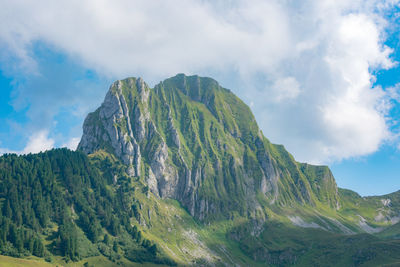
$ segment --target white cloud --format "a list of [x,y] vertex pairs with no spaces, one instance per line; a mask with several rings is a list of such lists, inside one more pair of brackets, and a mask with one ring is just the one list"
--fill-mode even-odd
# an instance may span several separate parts
[[75,137],[71,138],[68,142],[61,145],[60,147],[64,147],[68,148],[72,150],[76,150],[77,147],[80,141],[80,137]]
[[20,151],[15,151],[8,149],[4,148],[0,148],[0,155],[6,153],[26,154],[33,153],[37,153],[52,149],[53,148],[55,143],[53,139],[48,137],[49,133],[47,130],[41,130],[41,131],[33,133],[29,138],[26,145],[24,149]]
[[17,0],[15,1],[6,1],[2,6],[0,33],[1,38],[26,64],[30,63],[29,55],[26,51],[34,40],[42,40],[83,60],[85,64],[109,75],[131,75],[138,72],[152,77],[156,73],[161,77],[174,74],[183,70],[190,71],[211,67],[224,68],[232,67],[243,72],[253,71],[262,67],[272,69],[274,64],[290,53],[290,39],[286,13],[278,1],[256,1],[251,4],[244,1],[228,10],[216,10],[211,3],[200,1],[183,1],[172,0],[159,2],[145,1],[88,1],[84,3],[80,1],[61,1],[56,3],[51,1],[34,2]]
[[10,150],[6,148],[0,148],[0,155],[2,155],[8,153],[17,153],[14,151]]
[[65,53],[102,74],[123,78],[127,76],[141,76],[153,83],[171,75],[181,72],[211,75],[230,87],[240,96],[250,103],[265,134],[274,142],[282,143],[301,161],[324,162],[372,153],[393,134],[388,129],[387,115],[389,94],[379,87],[373,88],[371,70],[394,66],[389,57],[391,50],[383,45],[385,28],[389,26],[383,15],[399,1],[363,0],[349,1],[345,0],[267,1],[225,1],[180,1],[176,0],[158,1],[76,1],[31,1],[15,0],[2,1],[0,13],[0,45],[3,49],[0,59],[5,63],[7,54],[12,53],[20,59],[20,68],[29,72],[36,68],[32,55],[32,44],[36,41],[44,42],[54,48]]
[[395,101],[399,102],[400,104],[400,83],[398,83],[393,86],[386,89],[386,90],[388,93],[389,97]]
[[274,95],[274,100],[278,102],[280,102],[284,100],[288,100],[297,98],[301,91],[299,87],[299,84],[295,78],[291,77],[284,77],[286,78],[276,80],[271,88]]
[[[0,148],[0,155],[7,153],[24,154],[44,152],[44,151],[52,149],[56,147],[54,139],[49,137],[49,130],[42,130],[32,134],[29,138],[26,145],[23,149],[18,151],[16,150],[12,150],[5,148]],[[58,147],[65,147],[75,151],[80,141],[80,137],[74,137],[64,143]]]
[[53,148],[54,146],[54,140],[48,137],[48,131],[44,130],[33,134],[29,139],[27,144],[23,151],[22,150],[22,154],[35,153],[36,153],[48,150]]

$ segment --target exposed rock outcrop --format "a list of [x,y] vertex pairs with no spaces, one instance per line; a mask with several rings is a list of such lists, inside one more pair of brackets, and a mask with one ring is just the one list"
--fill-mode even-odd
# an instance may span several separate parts
[[[311,176],[319,175],[310,164],[305,171],[282,146],[274,146],[263,136],[248,106],[229,91],[219,86],[217,82],[209,78],[189,77],[181,74],[157,84],[154,89],[150,89],[142,79],[130,78],[113,83],[102,104],[95,112],[89,114],[84,123],[82,140],[77,148],[89,154],[101,149],[114,155],[127,165],[128,175],[143,177],[152,192],[158,197],[178,199],[192,215],[201,220],[222,216],[233,216],[237,213],[255,218],[260,217],[261,206],[257,199],[259,193],[263,194],[270,202],[279,205],[288,205],[292,200],[313,205],[315,200]],[[333,195],[338,192],[334,190],[325,196],[334,201],[338,199]]]

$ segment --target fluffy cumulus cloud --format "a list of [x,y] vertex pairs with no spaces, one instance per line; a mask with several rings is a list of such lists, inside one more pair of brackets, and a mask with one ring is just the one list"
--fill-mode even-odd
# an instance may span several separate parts
[[[40,130],[40,131],[33,133],[28,139],[26,146],[21,150],[12,150],[4,148],[0,148],[0,155],[7,153],[23,154],[36,153],[42,152],[51,149],[55,147],[55,140],[49,136],[49,130]],[[65,147],[70,149],[75,150],[79,144],[80,138],[74,137],[64,143],[59,147]]]
[[300,93],[299,84],[295,78],[291,77],[285,77],[287,78],[278,79],[276,80],[271,88],[271,91],[274,96],[273,100],[279,102],[289,99],[296,99]]
[[36,132],[29,137],[26,145],[25,148],[20,151],[16,151],[7,149],[4,149],[0,148],[0,154],[9,153],[23,154],[36,153],[42,152],[53,148],[55,143],[53,139],[48,137],[49,133],[47,130],[42,130],[37,132]]
[[77,147],[80,141],[80,138],[78,137],[74,137],[72,138],[68,141],[68,142],[61,145],[61,147],[65,147],[71,149],[71,150],[75,150]]
[[[5,66],[10,54],[16,59],[8,67],[31,73],[38,72],[37,62],[32,52],[34,42],[42,42],[86,67],[108,77],[142,76],[153,84],[161,79],[180,72],[195,73],[212,76],[228,86],[252,106],[264,134],[274,142],[283,143],[300,161],[325,162],[372,153],[384,142],[393,137],[387,122],[391,94],[382,88],[373,86],[374,77],[371,73],[375,70],[391,68],[394,63],[390,60],[391,49],[383,45],[386,29],[390,26],[384,16],[399,2],[392,0],[330,0],[280,1],[274,0],[234,1],[225,0],[213,1],[190,0],[186,1],[171,0],[161,1],[108,1],[102,0],[82,1],[6,1],[2,0],[0,14],[0,59]],[[76,100],[73,105],[84,105]],[[19,101],[26,96],[20,93]]]
[[54,140],[50,138],[48,138],[48,132],[46,131],[41,131],[36,133],[30,137],[26,146],[22,152],[22,154],[32,153],[36,153],[47,150],[53,148],[54,144]]

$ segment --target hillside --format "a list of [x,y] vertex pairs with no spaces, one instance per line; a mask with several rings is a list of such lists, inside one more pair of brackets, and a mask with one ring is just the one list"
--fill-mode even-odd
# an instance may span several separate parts
[[296,162],[292,155],[281,145],[272,144],[261,132],[250,109],[228,89],[222,88],[214,79],[180,74],[149,88],[142,79],[130,78],[113,83],[102,105],[87,117],[83,126],[83,136],[76,152],[60,149],[26,156],[8,155],[0,156],[0,254],[21,257],[33,255],[54,263],[78,262],[91,264],[101,256],[106,262],[135,267],[139,263],[167,265],[276,266],[294,265],[301,266],[370,266],[400,262],[400,246],[397,223],[400,217],[400,192],[383,196],[363,197],[352,191],[338,188],[329,167]]

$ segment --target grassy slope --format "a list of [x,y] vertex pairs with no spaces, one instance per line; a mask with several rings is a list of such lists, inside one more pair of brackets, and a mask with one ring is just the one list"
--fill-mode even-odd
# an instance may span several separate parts
[[[309,207],[294,207],[282,210],[266,209],[270,216],[270,220],[261,231],[258,236],[253,236],[249,233],[253,227],[246,218],[241,217],[231,220],[219,220],[206,225],[195,221],[177,201],[171,200],[160,200],[150,195],[142,195],[139,200],[144,204],[142,214],[148,214],[147,208],[152,207],[151,221],[147,216],[146,227],[142,228],[147,237],[161,245],[165,252],[181,264],[198,264],[212,261],[216,263],[223,262],[229,264],[238,264],[242,266],[250,266],[281,265],[294,264],[298,266],[351,266],[355,265],[370,266],[375,266],[379,263],[395,263],[400,261],[400,241],[388,240],[383,240],[368,234],[352,235],[351,236],[332,233],[318,229],[294,227],[287,218],[287,214],[300,215],[304,218],[312,218],[315,214],[313,209]],[[241,231],[246,238],[235,238],[234,231]],[[330,217],[340,219],[339,215],[332,213]],[[264,255],[270,255],[266,259]]]
[[248,255],[267,265],[283,265],[310,266],[376,266],[383,263],[395,263],[400,261],[400,241],[392,240],[384,241],[378,238],[368,234],[350,235],[343,235],[327,232],[319,229],[305,228],[299,228],[277,221],[271,221],[266,224],[265,231],[257,236],[249,235],[249,229],[244,225],[233,230],[231,233],[232,238],[239,241],[241,249]]
[[[106,258],[101,256],[87,258],[78,262],[72,262],[66,263],[60,259],[55,258],[53,263],[48,263],[39,258],[37,259],[32,259],[28,258],[28,259],[17,258],[6,256],[0,255],[0,267],[55,267],[57,266],[74,267],[83,266],[86,262],[90,266],[103,267],[113,267],[122,266],[115,263],[110,261]],[[150,263],[135,263],[131,262],[124,260],[126,261],[122,261],[123,266],[132,267],[144,266],[153,267],[160,267],[164,266]]]
[[389,239],[400,239],[400,223],[398,223],[396,224],[391,226],[376,235],[382,238]]
[[[384,228],[392,225],[391,218],[396,217],[400,215],[400,203],[399,205],[400,193],[396,192],[390,194],[381,196],[361,197],[356,193],[350,190],[344,189],[339,189],[339,192],[341,200],[341,208],[339,211],[341,216],[347,218],[350,222],[357,223],[360,218],[358,215],[362,216],[368,223],[370,226],[378,228]],[[390,204],[385,204],[384,202],[390,200]]]
[[[206,245],[210,249],[210,253],[214,254],[213,261],[244,266],[288,265],[293,264],[297,266],[375,266],[383,263],[392,264],[400,261],[400,241],[392,240],[383,240],[368,234],[348,235],[337,234],[318,229],[295,227],[282,216],[276,215],[265,226],[259,236],[252,236],[250,232],[253,226],[244,217],[233,220],[225,220],[213,222],[209,225],[198,225],[174,200],[165,202],[177,209],[173,211],[180,216],[178,229],[170,232],[163,227],[164,221],[160,225],[154,224],[147,232],[164,248],[168,247],[171,256],[182,257],[182,248],[189,248],[191,255],[196,255],[196,247],[202,247],[198,243]],[[189,229],[197,234],[197,241],[192,240],[182,233]],[[191,256],[183,254],[186,260],[180,263],[198,263],[202,262],[201,258],[189,260]],[[235,238],[235,231],[242,231],[244,238]],[[173,219],[164,219],[173,225]]]
[[7,256],[4,256],[0,255],[0,267],[26,267],[24,266],[31,267],[47,267],[56,266],[54,265],[46,262],[45,263],[43,259],[27,259],[15,258]]

